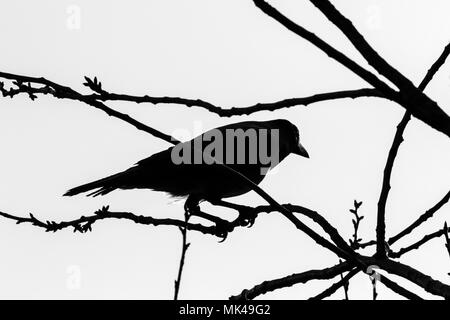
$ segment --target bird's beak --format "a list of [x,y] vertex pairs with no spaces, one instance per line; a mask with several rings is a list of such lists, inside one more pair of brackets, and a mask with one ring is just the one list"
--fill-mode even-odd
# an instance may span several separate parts
[[305,148],[299,143],[297,147],[294,149],[293,153],[304,157],[309,158],[309,155]]

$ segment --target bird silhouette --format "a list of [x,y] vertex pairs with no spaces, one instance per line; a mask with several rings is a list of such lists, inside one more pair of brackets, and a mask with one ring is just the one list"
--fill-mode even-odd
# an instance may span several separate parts
[[309,159],[308,153],[299,141],[299,132],[296,126],[287,120],[279,119],[267,121],[249,121],[236,123],[210,130],[187,142],[181,142],[167,149],[140,161],[130,168],[122,172],[68,190],[64,195],[71,196],[91,191],[88,196],[105,195],[117,189],[131,189],[140,188],[166,192],[173,196],[194,198],[198,201],[214,199],[215,200],[241,195],[251,191],[251,187],[232,171],[237,171],[256,184],[261,182],[269,169],[274,167],[291,153],[300,155]]

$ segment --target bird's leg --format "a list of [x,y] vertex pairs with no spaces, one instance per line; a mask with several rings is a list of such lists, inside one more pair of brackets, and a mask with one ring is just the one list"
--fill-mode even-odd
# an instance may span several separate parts
[[192,214],[195,212],[200,210],[199,204],[200,200],[196,197],[192,195],[189,195],[185,202],[184,207],[185,212],[188,214]]
[[219,217],[201,211],[199,204],[200,200],[197,197],[190,195],[187,199],[184,206],[186,212],[187,212],[192,216],[196,216],[211,222],[213,222],[224,238],[225,238],[229,230],[230,222]]
[[243,205],[241,205],[229,202],[219,199],[208,199],[208,200],[211,204],[228,208],[235,210],[239,213],[239,215],[234,222],[234,224],[251,227],[254,223],[257,216],[257,212],[251,207]]

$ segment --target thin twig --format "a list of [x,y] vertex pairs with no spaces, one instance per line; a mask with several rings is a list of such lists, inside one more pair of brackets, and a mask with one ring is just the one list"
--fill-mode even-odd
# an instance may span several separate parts
[[316,35],[297,24],[282,14],[276,9],[264,0],[254,0],[255,5],[266,14],[294,33],[308,41],[324,52],[330,57],[343,65],[384,94],[386,98],[394,100],[397,94],[394,90],[375,75],[361,66],[341,52],[337,50]]
[[185,209],[185,226],[179,228],[182,235],[182,244],[181,253],[177,278],[174,283],[174,300],[178,300],[180,285],[185,261],[186,253],[190,245],[191,244],[187,242],[187,227],[190,216],[190,214],[187,209],[186,211]]
[[378,258],[386,258],[386,244],[385,242],[386,226],[385,218],[386,214],[386,205],[390,189],[391,189],[390,180],[393,168],[394,162],[398,152],[400,145],[403,141],[403,134],[406,127],[411,117],[410,113],[406,112],[397,127],[397,130],[394,137],[392,145],[389,151],[387,161],[383,173],[383,178],[382,187],[378,203],[377,222],[376,232],[377,238],[377,254]]
[[450,190],[441,200],[419,217],[419,218],[406,228],[394,236],[389,239],[388,243],[391,245],[410,233],[419,226],[423,223],[429,219],[441,208],[450,200]]
[[[117,118],[130,124],[139,130],[146,132],[169,143],[175,144],[179,142],[179,141],[171,136],[161,132],[136,120],[128,115],[110,108],[103,103],[87,95],[82,94],[69,87],[58,84],[42,77],[33,77],[14,74],[4,72],[0,72],[0,77],[15,81],[13,82],[18,88],[14,94],[22,92],[28,93],[31,99],[35,99],[35,94],[40,93],[49,94],[60,99],[67,99],[79,101],[103,111],[110,116]],[[30,86],[24,86],[23,83],[31,83],[43,85],[44,88],[35,89]],[[1,91],[5,97],[5,88]],[[0,87],[3,88],[4,84],[0,82]],[[90,82],[86,76],[86,83]],[[8,94],[12,97],[14,95]]]
[[[446,243],[445,244],[447,251],[450,257],[450,240],[449,233],[450,231],[447,225],[447,222],[444,223],[444,228],[443,230]],[[447,274],[450,275],[450,272]]]
[[354,220],[353,218],[352,221],[354,229],[353,239],[349,239],[349,241],[351,248],[356,250],[356,249],[360,248],[360,244],[362,240],[362,239],[358,237],[358,233],[361,220],[363,220],[364,216],[359,216],[358,211],[362,203],[355,200],[354,201],[354,208],[349,210],[354,216]]
[[[343,287],[345,300],[349,300],[349,283],[347,280],[347,282],[343,284]],[[344,273],[341,273],[340,276],[341,280],[344,281]],[[338,261],[341,263],[344,261],[340,260]]]
[[437,231],[430,234],[424,236],[423,238],[416,242],[406,247],[402,248],[395,252],[392,252],[388,255],[393,258],[399,258],[403,255],[413,250],[419,249],[421,246],[433,239],[438,238],[445,234],[444,230],[442,229]]

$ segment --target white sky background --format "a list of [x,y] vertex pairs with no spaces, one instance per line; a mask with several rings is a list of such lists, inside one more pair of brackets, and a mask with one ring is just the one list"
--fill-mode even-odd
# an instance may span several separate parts
[[[44,77],[84,92],[83,76],[98,76],[106,90],[121,93],[177,96],[203,99],[221,106],[236,107],[336,90],[356,89],[369,86],[308,43],[290,32],[257,9],[250,0],[104,1],[2,1],[0,15],[1,38],[0,67],[1,71]],[[22,216],[31,212],[43,220],[67,220],[91,214],[105,204],[115,211],[125,210],[157,217],[183,217],[181,203],[175,203],[165,194],[145,190],[117,191],[103,197],[61,197],[67,189],[122,170],[170,145],[89,106],[73,101],[44,97],[32,102],[25,95],[11,99],[0,99],[0,211]],[[296,203],[318,211],[340,230],[345,239],[352,237],[351,209],[354,198],[363,201],[361,234],[366,241],[374,238],[376,209],[385,161],[397,125],[403,113],[401,106],[375,98],[328,102],[291,109],[223,119],[202,109],[170,105],[115,103],[110,105],[161,131],[171,134],[185,130],[196,133],[228,123],[252,119],[288,118],[300,128],[301,140],[312,158],[307,159],[290,156],[280,164],[276,173],[267,177],[260,186],[281,203]],[[75,234],[69,229],[51,234],[30,225],[18,225],[0,218],[0,298],[107,298],[172,299],[182,237],[176,227],[148,227],[125,221],[102,221],[93,225],[93,233]],[[310,269],[335,265],[339,260],[298,231],[280,214],[260,215],[252,229],[236,229],[223,244],[213,237],[192,232],[179,298],[192,299],[222,299],[267,280]],[[417,84],[450,39],[449,2],[445,0],[348,1],[334,0],[334,4],[349,17],[381,55]],[[448,191],[450,178],[450,146],[448,138],[415,119],[409,125],[395,165],[387,211],[388,236],[395,234],[432,206]],[[364,62],[341,34],[307,0],[270,2],[295,21],[308,28],[365,66]],[[404,256],[403,261],[442,281],[449,283],[450,261],[442,238]],[[446,63],[425,91],[450,113],[450,63]],[[318,293],[331,283],[317,281],[267,294],[263,298],[290,299],[305,298]],[[372,298],[369,276],[359,275],[350,284],[350,298]],[[450,212],[449,204],[437,214],[435,219],[419,229],[421,236],[439,229]],[[72,4],[81,10],[79,30],[67,27],[68,9]],[[264,204],[254,193],[230,200],[249,205]],[[379,285],[380,299],[398,297]],[[395,248],[411,243],[418,236],[405,238]],[[213,209],[225,217],[233,218],[227,211]],[[343,291],[339,290],[332,298],[343,299]],[[78,274],[81,282],[73,282]]]

